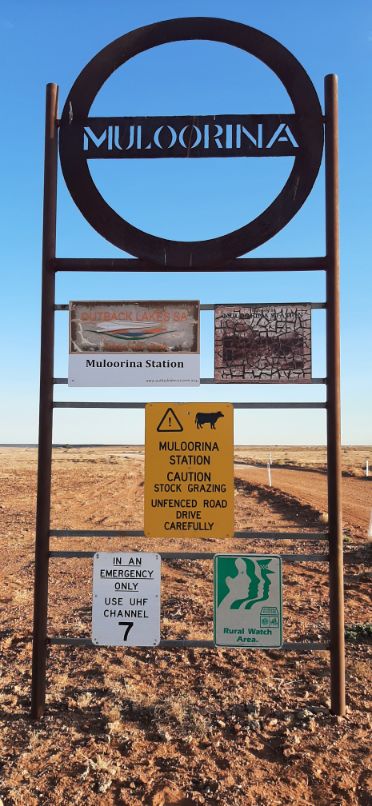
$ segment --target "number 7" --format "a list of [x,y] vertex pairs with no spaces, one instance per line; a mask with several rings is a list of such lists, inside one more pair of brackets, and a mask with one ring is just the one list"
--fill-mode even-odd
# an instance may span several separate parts
[[120,625],[124,625],[126,626],[126,630],[124,631],[124,635],[123,640],[126,641],[129,633],[131,629],[133,626],[134,622],[131,622],[121,621],[117,623]]

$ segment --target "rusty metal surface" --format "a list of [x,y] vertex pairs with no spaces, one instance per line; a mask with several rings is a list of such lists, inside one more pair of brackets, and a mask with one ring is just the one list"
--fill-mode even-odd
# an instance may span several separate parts
[[[207,648],[216,649],[215,645],[212,640],[194,639],[163,639],[155,649],[195,648]],[[320,651],[325,651],[329,650],[329,642],[308,642],[284,642],[281,647],[275,648],[275,651],[291,651],[295,652]],[[97,650],[97,645],[93,643],[90,638],[76,638],[68,636],[54,636],[48,638],[48,643],[52,645],[80,646]]]
[[[68,377],[53,377],[53,384],[58,385],[68,385]],[[319,378],[313,377],[307,382],[316,385],[322,385],[326,384],[327,380],[325,377]],[[214,385],[215,381],[214,377],[203,377],[199,379],[201,385]]]
[[[300,541],[305,540],[328,540],[328,533],[322,532],[274,532],[270,531],[262,532],[244,530],[234,532],[234,539],[260,539],[267,540],[267,539],[279,541],[284,540],[296,540]],[[49,533],[51,537],[56,537],[60,538],[69,537],[104,537],[108,538],[125,537],[144,537],[144,530],[105,530],[97,529],[87,530],[55,529],[51,529]]]
[[48,84],[46,93],[45,151],[43,225],[42,278],[42,306],[40,384],[37,500],[35,558],[34,615],[32,671],[32,693],[31,714],[34,719],[40,718],[44,712],[46,680],[46,650],[48,595],[49,532],[50,520],[53,402],[54,325],[55,283],[55,274],[50,268],[50,259],[55,255],[56,237],[57,163],[57,117],[58,89],[55,84]]
[[[146,402],[96,401],[56,401],[52,404],[54,408],[91,408],[114,409],[141,409],[145,408]],[[327,409],[327,402],[296,402],[233,402],[234,409]]]
[[[131,32],[114,41],[96,55],[80,74],[68,95],[61,118],[60,133],[60,155],[63,174],[70,193],[83,215],[102,236],[121,249],[153,264],[191,269],[216,266],[250,251],[268,240],[289,222],[298,211],[311,191],[321,163],[323,144],[323,119],[321,107],[314,87],[303,67],[289,51],[274,39],[255,29],[233,21],[213,18],[196,17],[175,19],[149,25]],[[286,89],[294,107],[300,145],[289,177],[279,194],[264,212],[244,226],[226,235],[203,241],[173,241],[148,234],[130,224],[116,213],[105,201],[93,182],[86,157],[82,151],[81,140],[93,101],[104,83],[117,68],[135,56],[154,47],[167,43],[187,40],[212,40],[234,46],[256,57],[274,72]]]
[[[263,258],[238,258],[230,260],[226,263],[220,261],[211,267],[206,264],[198,269],[194,267],[165,265],[161,267],[162,272],[170,273],[187,271],[192,272],[203,271],[224,272],[228,270],[236,272],[287,271],[326,271],[326,257],[315,257]],[[124,271],[145,272],[159,272],[159,266],[136,258],[66,258],[60,257],[51,260],[51,267],[56,271],[81,272],[120,272]]]
[[[32,717],[41,718],[45,707],[46,653],[48,643],[91,646],[91,640],[66,637],[47,638],[48,564],[50,556],[73,556],[62,552],[49,552],[49,538],[76,535],[87,536],[88,532],[50,530],[50,505],[53,408],[99,407],[104,408],[143,408],[145,403],[89,403],[53,401],[53,367],[54,311],[63,307],[54,305],[54,271],[120,271],[198,271],[308,271],[325,270],[327,278],[327,361],[328,388],[327,403],[236,403],[234,408],[327,408],[330,595],[330,643],[286,643],[283,650],[331,649],[331,706],[334,713],[345,714],[345,682],[342,535],[341,507],[339,303],[337,81],[335,76],[326,77],[326,256],[302,258],[236,258],[270,238],[294,216],[312,188],[321,159],[323,142],[323,118],[316,93],[303,68],[285,48],[266,35],[238,23],[200,18],[193,18],[151,25],[120,38],[103,50],[85,69],[75,84],[67,101],[61,123],[61,153],[67,149],[88,116],[91,103],[105,80],[116,68],[135,55],[164,42],[188,39],[212,39],[234,45],[258,57],[275,72],[286,88],[293,102],[298,123],[308,145],[307,152],[297,157],[291,174],[283,190],[266,212],[242,229],[221,238],[191,243],[165,241],[143,233],[120,219],[99,195],[86,200],[91,191],[86,160],[81,174],[83,198],[94,214],[113,213],[106,236],[110,241],[118,226],[120,243],[113,242],[140,258],[104,259],[55,258],[57,158],[57,86],[48,84],[46,116],[43,240],[42,350],[41,357],[38,486],[32,694]],[[214,646],[212,641],[162,641],[160,647],[195,646]],[[326,534],[292,534],[299,539],[328,539]],[[88,70],[91,91],[85,97],[84,74]],[[241,533],[235,537],[265,537],[266,533]],[[71,177],[81,166],[72,160],[69,167]],[[299,555],[286,555],[288,562],[297,560]],[[143,534],[136,531],[129,531],[126,536]],[[79,552],[79,556],[90,556],[90,552]],[[354,562],[351,555],[345,558],[345,562]],[[89,536],[105,534],[94,530]],[[80,119],[73,115],[78,107]],[[291,206],[294,196],[297,207]]]
[[311,383],[311,307],[307,303],[229,304],[215,306],[214,329],[214,360],[215,382],[220,383],[234,384],[249,383]]
[[344,715],[346,706],[345,681],[344,597],[343,580],[343,546],[341,490],[341,415],[340,392],[340,269],[339,246],[339,186],[338,163],[338,95],[337,78],[334,74],[325,77],[326,125],[326,244],[328,263],[326,278],[327,312],[326,323],[327,345],[327,454],[328,512],[330,563],[329,571],[330,587],[330,635],[331,657],[331,708],[334,714]]
[[[217,552],[163,552],[159,552],[163,560],[213,560]],[[290,562],[328,562],[329,558],[329,554],[325,553],[302,554],[298,553],[287,554],[289,553],[278,553],[282,560]],[[53,550],[49,552],[50,558],[78,559],[93,558],[97,550],[66,550],[62,551],[58,550]]]
[[[313,310],[326,310],[326,303],[316,302],[309,303],[304,301],[300,303],[298,302],[289,303],[293,306],[307,305]],[[213,311],[225,303],[200,303],[200,311]],[[54,304],[54,311],[69,311],[69,304]],[[243,303],[227,303],[230,305],[240,305]]]

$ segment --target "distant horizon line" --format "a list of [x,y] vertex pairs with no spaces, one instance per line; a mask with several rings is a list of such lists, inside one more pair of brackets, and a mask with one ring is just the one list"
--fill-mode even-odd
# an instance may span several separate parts
[[[310,443],[312,444],[300,443],[236,443],[233,448],[283,448],[287,447],[294,448],[327,448],[327,443]],[[65,443],[53,443],[52,448],[103,448],[140,447],[145,448],[145,443]],[[0,448],[38,448],[38,443],[0,443]],[[340,448],[367,448],[372,449],[372,445],[367,443],[343,443]]]

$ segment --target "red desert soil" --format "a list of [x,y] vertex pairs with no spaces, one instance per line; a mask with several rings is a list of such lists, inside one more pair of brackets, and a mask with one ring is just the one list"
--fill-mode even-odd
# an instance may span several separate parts
[[[277,468],[273,466],[271,472],[272,488],[288,494],[295,499],[305,503],[326,516],[327,510],[327,476],[320,473],[300,470]],[[372,507],[372,486],[366,479],[350,477],[343,477],[342,482],[342,496],[343,522],[345,533],[353,537],[365,540],[368,530]],[[236,473],[239,478],[246,479],[252,484],[260,487],[268,485],[268,468],[242,467],[239,463],[236,467]]]
[[[176,806],[203,804],[234,806],[294,804],[369,804],[371,795],[369,713],[371,637],[368,561],[371,555],[367,535],[372,502],[372,480],[362,479],[362,455],[355,469],[353,449],[343,451],[347,475],[343,481],[346,542],[345,599],[348,710],[344,719],[329,712],[329,652],[286,652],[282,650],[101,648],[50,646],[46,717],[34,724],[29,717],[30,699],[36,451],[21,449],[1,449],[0,497],[2,556],[0,598],[2,606],[0,633],[1,662],[0,803],[26,806],[74,804]],[[54,451],[52,529],[143,529],[143,449],[114,447],[77,449],[60,448]],[[258,467],[254,449],[237,450],[235,516],[236,530],[321,532],[327,529],[324,453],[286,448],[273,454],[272,487],[268,486],[266,468]],[[208,561],[162,561],[162,638],[212,638],[212,563]],[[325,562],[284,563],[284,641],[328,640],[328,588]],[[91,559],[50,559],[49,635],[90,637],[91,607]],[[325,541],[199,540],[157,540],[156,550],[223,552],[319,553],[325,550]],[[140,539],[90,539],[52,538],[51,549],[154,550],[155,543]]]

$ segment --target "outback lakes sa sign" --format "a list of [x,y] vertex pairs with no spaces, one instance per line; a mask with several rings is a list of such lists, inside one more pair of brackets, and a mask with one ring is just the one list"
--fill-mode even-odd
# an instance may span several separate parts
[[174,385],[192,386],[200,384],[199,311],[199,303],[195,301],[87,301],[83,302],[70,302],[70,345],[68,382],[70,386],[151,386]]
[[146,405],[144,530],[147,537],[175,537],[180,538],[207,537],[218,538],[231,537],[234,531],[233,434],[233,405],[210,403],[152,403]]
[[[63,174],[71,195],[83,215],[102,236],[121,249],[140,258],[162,266],[192,269],[217,265],[249,252],[268,240],[287,224],[298,211],[311,191],[320,167],[323,145],[323,118],[320,103],[313,85],[305,70],[293,55],[278,42],[260,31],[237,22],[213,18],[195,17],[163,21],[133,31],[115,40],[94,57],[77,78],[66,100],[59,128],[60,157]],[[293,157],[293,165],[282,189],[270,205],[254,219],[238,229],[220,237],[190,242],[169,240],[149,234],[132,225],[111,208],[94,183],[89,167],[90,159],[158,158],[164,157],[189,158],[200,157]],[[136,55],[163,44],[186,40],[200,40],[221,42],[240,49],[254,56],[275,73],[287,92],[291,103],[290,111],[279,114],[225,114],[201,116],[132,117],[126,109],[124,116],[90,117],[90,109],[103,85],[118,68]]]

